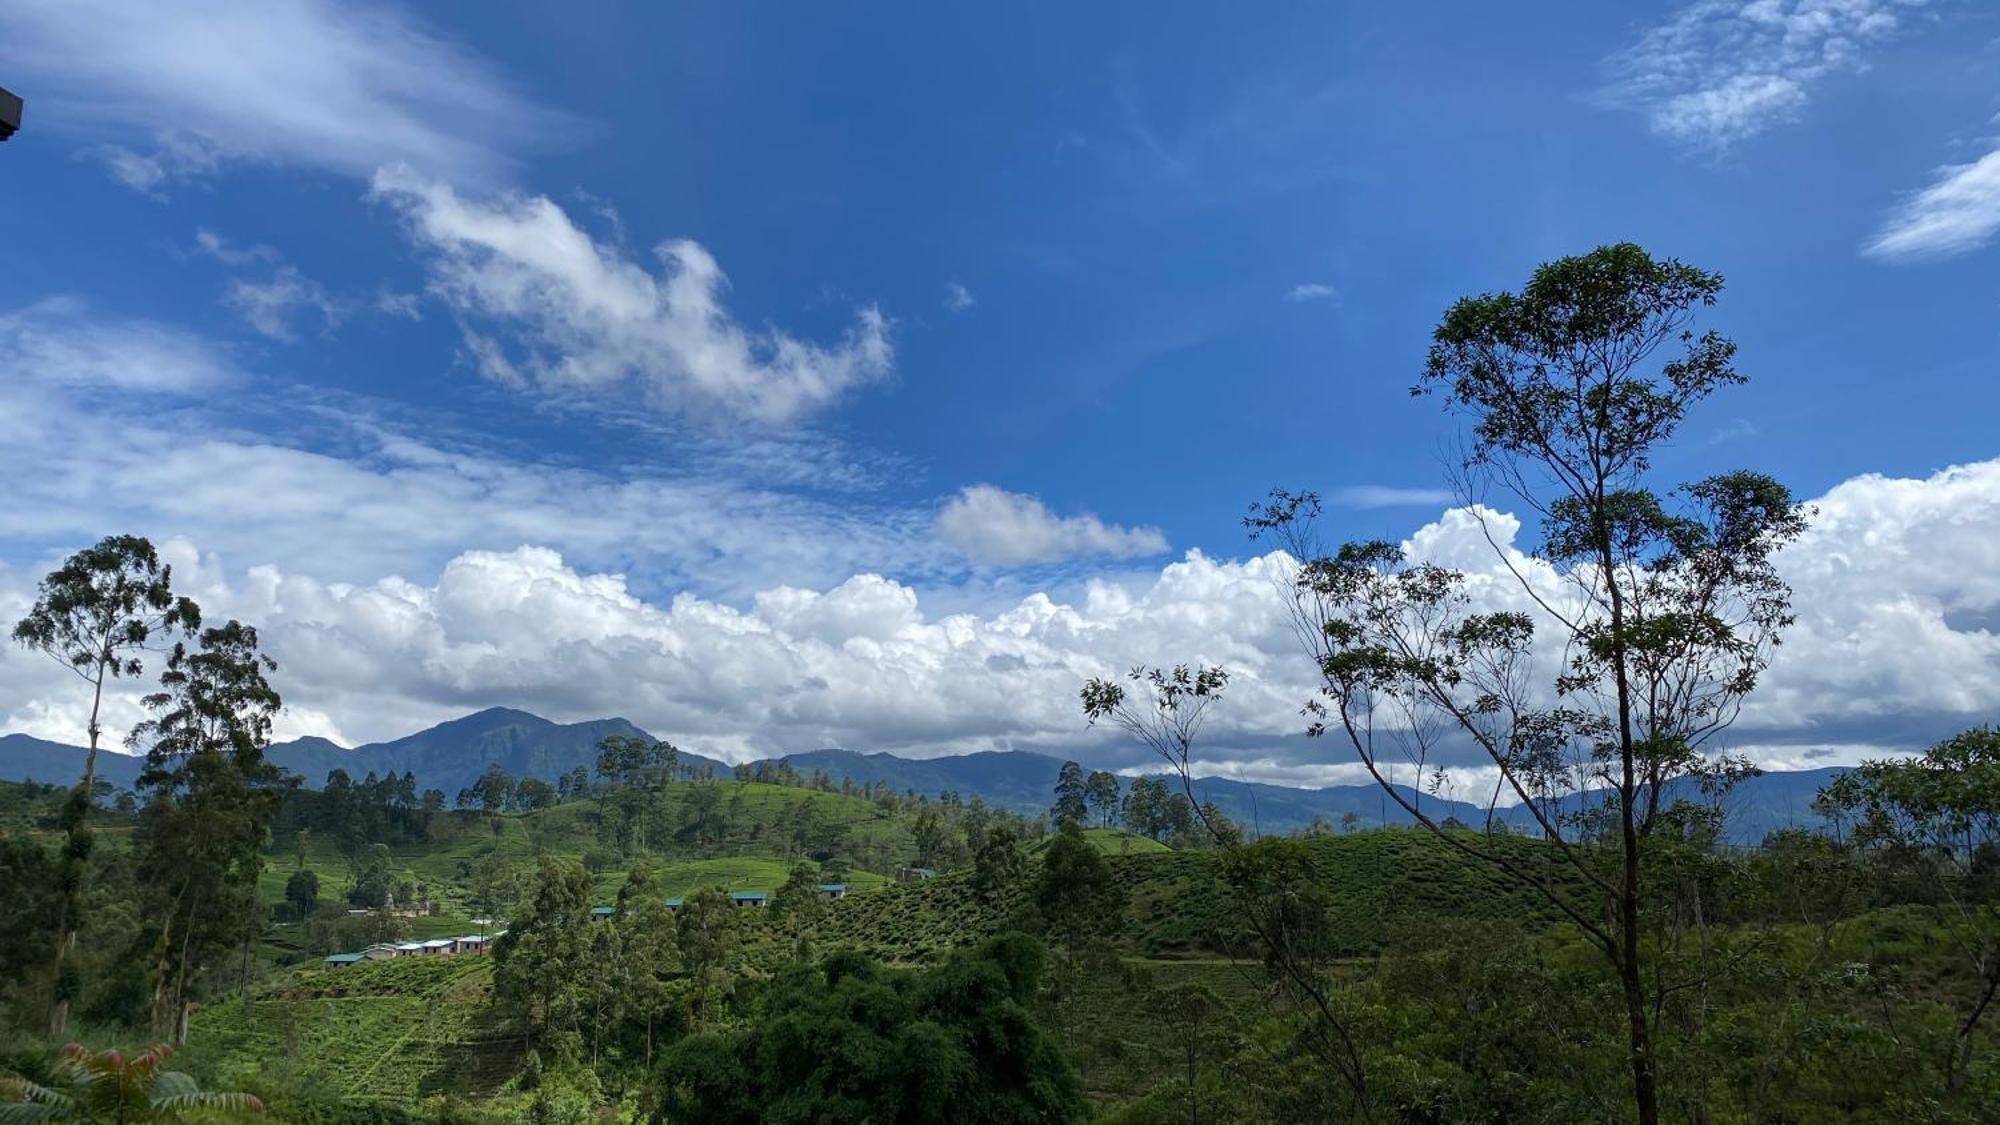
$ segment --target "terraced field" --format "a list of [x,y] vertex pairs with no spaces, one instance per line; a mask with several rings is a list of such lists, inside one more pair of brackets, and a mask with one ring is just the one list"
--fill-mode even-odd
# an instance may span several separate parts
[[485,1018],[492,964],[484,956],[462,955],[370,962],[339,970],[304,968],[283,977],[276,985],[198,1011],[191,1026],[191,1040],[203,1055],[219,1058],[225,1071],[238,1060],[277,1060],[350,1098],[408,1105],[439,1093],[471,1098],[489,1097],[513,1075],[519,1061],[518,1043],[498,1033]]

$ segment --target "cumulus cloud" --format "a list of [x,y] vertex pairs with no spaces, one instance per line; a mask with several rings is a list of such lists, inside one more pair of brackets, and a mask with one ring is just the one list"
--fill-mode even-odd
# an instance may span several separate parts
[[[778,584],[734,603],[695,595],[642,598],[619,572],[585,569],[545,546],[460,552],[429,577],[342,584],[276,565],[237,570],[176,540],[165,547],[180,582],[210,610],[257,623],[281,664],[280,685],[307,725],[364,740],[393,736],[480,706],[513,704],[568,720],[619,713],[695,749],[737,758],[830,745],[921,754],[1017,747],[1074,754],[1110,766],[1143,765],[1132,749],[1081,725],[1075,693],[1084,679],[1163,659],[1223,664],[1234,676],[1201,755],[1212,772],[1314,785],[1356,780],[1337,743],[1302,738],[1297,710],[1316,683],[1291,631],[1282,589],[1292,563],[1280,554],[1225,561],[1193,552],[1139,579],[1088,582],[1065,598],[1041,591],[979,612],[937,613],[912,586],[872,571],[816,588]],[[1819,498],[1814,528],[1780,558],[1801,613],[1731,736],[1731,744],[1775,766],[1827,765],[1917,746],[1992,716],[2000,696],[2000,463],[1986,461],[1918,479],[1854,478]],[[1557,577],[1515,545],[1521,524],[1506,512],[1454,509],[1414,531],[1403,545],[1411,557],[1467,569],[1475,596],[1492,608],[1529,604],[1487,541],[1490,534],[1532,583],[1554,590]],[[78,719],[80,699],[59,669],[14,650],[0,652],[0,697],[11,701],[0,727],[55,736]],[[33,585],[26,570],[0,570],[0,611],[18,613]],[[1457,781],[1468,795],[1483,776],[1462,760]]]
[[1989,242],[2000,229],[2000,147],[1974,162],[1940,169],[1931,184],[1909,196],[1891,212],[1880,231],[1863,248],[1869,256],[1891,261],[1900,261],[1953,256],[1979,248]]
[[840,343],[817,345],[776,329],[753,331],[738,323],[721,301],[727,282],[715,258],[693,240],[664,241],[655,248],[661,272],[653,273],[578,227],[563,209],[545,197],[464,198],[449,186],[400,167],[376,173],[372,193],[403,216],[412,239],[430,255],[431,290],[468,324],[466,344],[484,374],[499,381],[560,392],[599,391],[634,383],[655,408],[674,413],[720,412],[739,418],[780,425],[826,407],[852,389],[888,376],[894,359],[888,319],[873,307],[863,308]]
[[1927,0],[1696,0],[1648,31],[1632,47],[1609,60],[1615,81],[1601,94],[1609,103],[1643,111],[1655,133],[1697,147],[1723,149],[1797,118],[1809,102],[1814,88],[1833,76],[1864,69],[1867,50],[1895,37]]
[[73,388],[101,387],[128,391],[188,393],[215,389],[239,381],[240,372],[224,353],[199,336],[150,320],[99,316],[80,300],[63,296],[40,301],[16,313],[0,315],[0,357],[4,357],[9,379]]
[[[1220,560],[1194,552],[1150,570],[1066,568],[1059,586],[986,583],[959,552],[1002,564],[1153,555],[1167,546],[1158,531],[1051,513],[1035,499],[976,485],[940,508],[888,506],[861,495],[833,501],[744,482],[741,463],[718,475],[640,475],[522,462],[442,438],[417,442],[363,411],[289,405],[287,439],[248,435],[200,411],[202,378],[168,373],[223,363],[183,338],[154,350],[99,343],[158,333],[61,307],[0,326],[0,369],[26,375],[0,383],[0,476],[10,487],[0,526],[0,621],[17,619],[55,556],[115,529],[149,535],[168,552],[180,584],[216,616],[235,615],[264,629],[291,705],[285,731],[364,740],[388,737],[485,705],[517,705],[569,720],[620,713],[697,749],[740,756],[836,744],[917,754],[1013,747],[1079,755],[1107,767],[1141,765],[1137,751],[1080,724],[1074,694],[1082,680],[1158,660],[1221,663],[1236,675],[1202,759],[1215,772],[1311,784],[1354,779],[1337,745],[1298,737],[1298,708],[1316,686],[1284,612],[1282,555]],[[1797,591],[1799,619],[1730,739],[1770,764],[1830,764],[1924,744],[2000,710],[2000,460],[1909,479],[1859,476],[1820,496],[1812,529],[1779,560]],[[1404,545],[1412,556],[1467,570],[1475,595],[1491,608],[1528,604],[1488,537],[1542,590],[1558,579],[1519,548],[1520,522],[1504,512],[1458,508],[1414,527]],[[74,738],[86,704],[63,669],[11,646],[0,646],[0,729]],[[111,724],[135,720],[136,702],[120,695]],[[201,361],[141,362],[130,357],[189,353]],[[784,460],[776,445],[746,456]]]
[[947,502],[936,518],[938,535],[976,564],[1007,566],[1054,562],[1081,557],[1131,558],[1163,553],[1167,548],[1166,537],[1155,527],[1128,528],[1105,523],[1094,515],[1057,517],[1036,497],[1010,492],[987,483],[965,487]]
[[143,191],[231,160],[290,165],[361,176],[385,163],[402,161],[454,179],[489,180],[506,169],[510,149],[553,133],[563,120],[517,93],[488,63],[392,4],[319,0],[194,0],[170,5],[129,0],[21,0],[8,6],[6,35],[0,37],[0,63],[37,90],[38,119],[93,141],[115,176]]

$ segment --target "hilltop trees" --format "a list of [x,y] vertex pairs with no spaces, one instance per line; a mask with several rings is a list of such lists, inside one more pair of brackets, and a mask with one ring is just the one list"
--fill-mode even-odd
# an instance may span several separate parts
[[191,600],[171,593],[171,567],[160,562],[151,542],[137,536],[111,536],[73,555],[41,581],[36,602],[13,630],[15,641],[55,658],[91,686],[84,775],[63,810],[61,827],[66,836],[60,874],[62,894],[56,908],[53,987],[48,1026],[52,1034],[62,1034],[77,987],[66,962],[76,940],[92,841],[87,819],[94,797],[95,770],[102,732],[100,717],[106,680],[139,675],[144,670],[139,654],[161,641],[199,627],[201,613]]
[[600,741],[595,771],[603,783],[599,803],[609,840],[624,855],[647,844],[646,828],[657,817],[660,797],[674,776],[679,752],[670,742],[613,734]]
[[1060,767],[1054,791],[1056,799],[1051,809],[1051,820],[1058,825],[1072,822],[1080,824],[1088,817],[1087,781],[1079,763],[1066,760]]
[[[1472,519],[1488,521],[1473,489],[1497,485],[1542,518],[1537,558],[1513,554],[1504,532],[1487,531],[1513,592],[1497,601],[1475,594],[1465,575],[1378,541],[1325,549],[1314,526],[1320,505],[1314,494],[1277,492],[1245,521],[1254,533],[1273,536],[1298,563],[1290,607],[1323,689],[1311,705],[1311,733],[1335,732],[1404,811],[1463,851],[1544,892],[1602,954],[1622,988],[1634,1106],[1642,1125],[1659,1120],[1659,1065],[1653,1017],[1664,987],[1648,960],[1642,916],[1653,839],[1675,780],[1713,772],[1703,748],[1733,720],[1793,615],[1773,555],[1805,528],[1804,514],[1779,482],[1749,471],[1717,475],[1661,493],[1651,485],[1652,458],[1694,407],[1721,388],[1740,383],[1729,341],[1690,326],[1722,289],[1720,277],[1623,243],[1541,266],[1521,292],[1481,295],[1456,302],[1437,326],[1418,393],[1436,394],[1471,423],[1460,481]],[[1593,888],[1594,901],[1561,894],[1542,872],[1466,833],[1447,833],[1388,778],[1396,765],[1425,776],[1461,746],[1498,775],[1501,794],[1532,813],[1549,862],[1567,866]],[[1610,791],[1601,842],[1585,841],[1556,814],[1559,799],[1599,786]],[[1537,683],[1536,651],[1563,654],[1555,676]]]
[[1088,775],[1084,784],[1084,795],[1089,807],[1097,814],[1099,826],[1109,827],[1119,813],[1120,789],[1117,777],[1107,771],[1095,770]]

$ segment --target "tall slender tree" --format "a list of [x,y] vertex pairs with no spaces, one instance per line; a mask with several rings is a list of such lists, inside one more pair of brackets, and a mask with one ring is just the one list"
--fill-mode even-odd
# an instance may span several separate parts
[[[1254,533],[1273,535],[1298,564],[1290,607],[1323,689],[1310,706],[1312,733],[1337,732],[1394,801],[1448,843],[1544,893],[1603,955],[1622,989],[1634,1105],[1641,1125],[1659,1120],[1659,1065],[1653,1014],[1658,999],[1682,983],[1663,979],[1643,940],[1643,892],[1676,781],[1728,779],[1739,771],[1708,752],[1754,687],[1791,615],[1789,590],[1773,565],[1776,551],[1803,531],[1807,515],[1778,481],[1752,472],[1724,473],[1661,493],[1651,483],[1653,458],[1695,406],[1723,387],[1740,383],[1731,342],[1691,325],[1722,289],[1720,276],[1621,243],[1541,266],[1521,291],[1461,299],[1438,324],[1417,394],[1435,393],[1471,423],[1459,480],[1465,514],[1484,529],[1507,593],[1382,541],[1324,549],[1314,526],[1320,503],[1312,493],[1276,493],[1245,520]],[[1490,802],[1515,801],[1531,814],[1546,848],[1535,864],[1472,833],[1446,832],[1390,774],[1422,777],[1466,752],[1498,778]],[[1541,518],[1540,543],[1533,556],[1521,554],[1478,500],[1495,487]],[[1567,865],[1594,893],[1584,901],[1559,890],[1546,864]],[[1609,832],[1590,835],[1560,812],[1581,798]]]
[[1087,794],[1085,775],[1078,763],[1066,760],[1060,768],[1054,791],[1056,799],[1051,809],[1052,819],[1058,825],[1068,822],[1082,823],[1088,816]]
[[153,716],[134,729],[129,743],[147,755],[138,783],[149,795],[138,829],[139,873],[149,896],[149,915],[156,930],[152,1017],[157,1031],[177,1042],[185,1041],[187,1016],[200,972],[216,951],[232,948],[253,938],[261,913],[255,890],[271,822],[286,791],[298,781],[265,758],[273,722],[283,703],[264,675],[277,664],[258,650],[257,631],[234,620],[202,631],[197,649],[178,642],[169,656],[158,690],[144,700]]
[[1120,787],[1116,776],[1107,771],[1095,770],[1088,775],[1085,782],[1085,798],[1089,805],[1097,814],[1100,826],[1109,827],[1118,810],[1120,795]]
[[91,687],[91,703],[86,731],[88,742],[83,776],[64,807],[61,820],[65,841],[60,877],[62,890],[57,912],[49,1025],[51,1034],[62,1034],[78,984],[69,957],[82,922],[83,890],[93,843],[87,817],[92,806],[96,764],[102,733],[101,714],[107,680],[142,674],[141,653],[179,632],[189,632],[199,626],[200,612],[191,600],[171,593],[171,567],[161,562],[151,542],[138,536],[111,536],[73,555],[41,581],[36,602],[12,630],[15,640],[62,663]]

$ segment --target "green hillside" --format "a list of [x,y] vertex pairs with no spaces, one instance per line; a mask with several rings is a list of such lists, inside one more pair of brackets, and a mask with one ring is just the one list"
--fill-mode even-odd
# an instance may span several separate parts
[[[485,1099],[503,1091],[519,1062],[519,1046],[489,1022],[490,956],[402,959],[326,970],[314,959],[196,1014],[191,1045],[220,1075],[249,1071],[278,1055],[340,1097],[413,1104],[442,1095]],[[1129,895],[1127,908],[1111,934],[1124,959],[1093,971],[1065,1020],[1090,1048],[1081,1059],[1089,1086],[1102,1097],[1135,1097],[1158,1080],[1147,1060],[1168,1046],[1165,1029],[1145,1015],[1150,995],[1172,983],[1201,982],[1249,1019],[1259,1008],[1257,971],[1214,852],[1175,852],[1114,829],[1087,833]],[[1549,912],[1425,833],[1388,831],[1308,840],[1299,845],[1332,898],[1332,930],[1344,955],[1371,954],[1412,919],[1433,916],[1543,921]],[[1010,928],[1037,926],[1031,882],[1023,878],[990,899],[976,894],[968,871],[960,869],[923,882],[889,883],[876,873],[852,873],[848,897],[828,903],[810,931],[817,948],[861,950],[898,966],[935,963],[951,951]],[[530,857],[538,840],[554,855],[578,855],[591,846],[585,805],[499,818],[499,827],[433,847],[396,848],[397,858],[411,874],[435,877],[452,903],[463,901],[452,874],[460,863],[483,853]],[[656,869],[663,888],[676,896],[704,886],[775,888],[790,869],[781,857],[745,855],[662,860]],[[744,911],[736,971],[758,978],[793,956],[794,933],[765,912]],[[794,800],[813,800],[872,824],[874,805],[853,798],[750,785],[743,806],[776,817]],[[442,915],[413,920],[415,936],[461,932],[470,924],[456,905]],[[340,859],[313,845],[306,860],[332,886],[344,886]],[[625,873],[609,868],[594,873],[594,885],[607,902]],[[282,899],[283,869],[265,875],[266,892]],[[1022,850],[1039,856],[1048,846],[1043,840]]]

